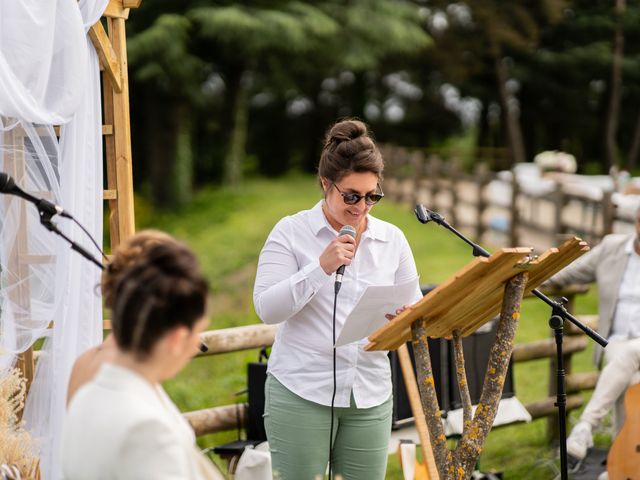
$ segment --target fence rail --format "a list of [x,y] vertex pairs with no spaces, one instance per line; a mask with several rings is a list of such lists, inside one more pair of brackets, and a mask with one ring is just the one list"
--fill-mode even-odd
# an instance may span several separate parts
[[[554,337],[530,342],[515,344],[513,354],[514,368],[531,361],[549,358],[549,379],[545,397],[524,406],[533,418],[548,417],[548,437],[557,439],[558,425],[555,391],[556,381],[555,358],[556,354]],[[243,350],[254,349],[271,346],[275,337],[276,325],[257,324],[205,332],[201,338],[209,347],[208,353],[198,355],[203,357]],[[581,407],[583,403],[581,392],[593,389],[599,376],[599,372],[571,373],[572,355],[587,349],[588,340],[581,330],[566,324],[565,333],[566,337],[563,345],[564,363],[566,374],[567,412]],[[248,418],[247,404],[240,403],[198,410],[184,414],[198,436],[213,433],[233,430],[245,426]],[[569,298],[569,309],[573,305],[575,296],[588,292],[588,286],[571,286],[565,289],[546,290],[545,294]],[[598,316],[579,317],[592,327]],[[536,298],[530,295],[527,299]]]

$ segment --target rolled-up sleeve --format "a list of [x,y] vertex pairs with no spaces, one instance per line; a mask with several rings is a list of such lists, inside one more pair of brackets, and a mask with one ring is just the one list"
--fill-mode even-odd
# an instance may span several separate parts
[[305,265],[299,266],[290,242],[293,236],[288,218],[284,218],[276,225],[267,240],[260,254],[254,288],[253,300],[256,312],[263,322],[267,324],[276,324],[289,319],[309,302],[324,284],[330,280],[331,276],[326,274],[320,265],[318,258]]

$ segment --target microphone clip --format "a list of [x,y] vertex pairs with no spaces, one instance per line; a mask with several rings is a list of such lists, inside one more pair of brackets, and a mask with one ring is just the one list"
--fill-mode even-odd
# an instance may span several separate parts
[[414,211],[418,220],[422,223],[425,224],[431,221],[433,221],[438,224],[444,226],[446,222],[444,218],[436,212],[431,211],[427,209],[421,204],[416,204]]

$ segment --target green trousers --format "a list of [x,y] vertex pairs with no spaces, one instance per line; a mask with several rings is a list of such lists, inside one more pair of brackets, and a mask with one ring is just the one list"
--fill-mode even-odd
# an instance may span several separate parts
[[[272,375],[268,375],[265,387],[265,406],[264,421],[271,452],[274,480],[313,480],[319,475],[324,476],[328,465],[329,453],[329,433],[331,421],[330,407],[322,405],[303,399],[286,388]],[[392,398],[377,407],[356,409],[352,395],[350,408],[334,408],[333,453],[332,472],[336,475],[341,475],[344,480],[383,480],[385,476],[392,419]]]

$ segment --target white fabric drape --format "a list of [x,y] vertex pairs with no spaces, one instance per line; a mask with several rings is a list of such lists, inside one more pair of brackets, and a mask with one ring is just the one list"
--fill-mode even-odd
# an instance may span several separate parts
[[[100,243],[102,236],[102,148],[99,69],[97,55],[86,33],[102,14],[109,0],[0,0],[0,170],[12,176],[20,187],[36,196],[47,198],[64,206]],[[4,195],[0,200],[0,372],[14,361],[15,355],[27,349],[40,337],[46,337],[28,398],[24,416],[28,428],[39,444],[43,479],[61,479],[60,452],[68,377],[73,362],[81,352],[101,341],[102,333],[101,300],[96,289],[99,282],[99,269],[71,250],[66,242],[41,227],[35,207],[16,197]],[[64,233],[100,258],[98,253],[80,230],[63,218],[55,220]],[[60,140],[55,135],[53,125],[62,125]],[[46,330],[52,320],[54,329]]]

